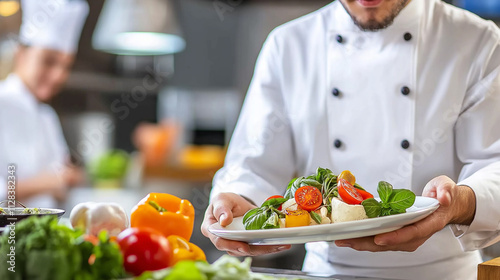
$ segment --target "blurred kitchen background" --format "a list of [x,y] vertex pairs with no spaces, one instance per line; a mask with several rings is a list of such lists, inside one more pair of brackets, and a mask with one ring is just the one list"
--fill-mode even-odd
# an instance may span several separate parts
[[[150,192],[167,192],[190,200],[196,208],[196,225],[192,241],[200,246],[207,254],[209,261],[215,260],[223,253],[216,250],[207,238],[203,237],[199,229],[208,200],[213,175],[223,164],[225,151],[251,79],[256,58],[267,35],[274,27],[315,10],[331,2],[330,0],[185,0],[89,0],[90,12],[84,28],[74,69],[64,90],[51,104],[59,115],[74,162],[87,170],[88,178],[83,186],[71,189],[62,207],[68,211],[78,203],[88,201],[117,201],[129,212],[140,199]],[[0,0],[0,79],[4,79],[11,69],[22,12],[17,1]],[[304,254],[304,246],[295,246],[291,251],[267,257],[256,258],[253,265],[280,268],[300,269]],[[472,10],[487,18],[500,19],[500,0],[471,1],[463,0],[453,3]],[[151,31],[141,38],[123,38],[124,45],[110,45],[109,40],[121,31]],[[152,32],[159,32],[163,41],[159,41]]]

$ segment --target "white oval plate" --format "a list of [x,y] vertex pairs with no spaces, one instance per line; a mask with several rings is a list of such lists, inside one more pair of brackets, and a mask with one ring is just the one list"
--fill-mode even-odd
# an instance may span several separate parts
[[417,196],[414,205],[407,209],[407,213],[383,217],[362,220],[320,225],[290,228],[271,229],[261,230],[245,230],[244,226],[242,222],[243,217],[235,218],[230,226],[222,227],[217,223],[210,226],[209,231],[214,234],[225,239],[241,241],[256,245],[301,244],[311,242],[341,240],[375,235],[396,230],[406,225],[414,223],[426,217],[435,211],[439,206],[438,200],[432,198]]

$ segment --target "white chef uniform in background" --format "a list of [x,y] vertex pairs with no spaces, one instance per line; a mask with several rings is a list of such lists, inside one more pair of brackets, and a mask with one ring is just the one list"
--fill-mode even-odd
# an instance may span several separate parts
[[[70,157],[66,143],[62,133],[60,122],[54,110],[48,105],[39,102],[16,74],[12,74],[0,84],[0,200],[5,199],[8,171],[7,166],[14,163],[17,167],[16,171],[17,181],[29,178],[45,172],[61,172],[68,162]],[[88,13],[88,5],[86,1],[54,0],[47,1],[31,0],[22,0],[23,19],[19,37],[20,42],[27,46],[60,51],[64,53],[72,54],[76,53],[81,32]],[[50,194],[35,196],[24,203],[29,207],[56,207],[56,202]]]
[[212,196],[221,192],[234,192],[252,199],[259,205],[269,196],[283,193],[290,179],[295,176],[312,174],[319,166],[330,168],[337,174],[344,170],[351,170],[361,185],[376,195],[377,181],[386,180],[396,188],[410,188],[420,196],[427,181],[442,174],[473,189],[477,198],[476,216],[470,227],[448,226],[433,236],[415,252],[359,252],[349,248],[340,248],[331,243],[321,242],[308,244],[304,270],[312,272],[403,279],[474,279],[480,256],[476,250],[500,240],[500,109],[500,32],[495,24],[437,0],[412,0],[396,18],[392,26],[377,32],[361,32],[338,0],[318,11],[277,28],[269,37],[258,60],[254,77],[227,155],[225,167],[216,174]]

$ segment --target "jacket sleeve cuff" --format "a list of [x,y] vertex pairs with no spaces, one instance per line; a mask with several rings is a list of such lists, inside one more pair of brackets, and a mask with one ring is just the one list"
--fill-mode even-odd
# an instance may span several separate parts
[[479,172],[458,183],[460,185],[469,187],[474,191],[476,199],[476,207],[475,216],[470,226],[460,225],[450,225],[454,234],[458,239],[464,251],[468,251],[477,250],[492,245],[500,240],[500,207],[498,207],[498,198],[500,194],[500,190],[494,179],[490,179],[480,172]]

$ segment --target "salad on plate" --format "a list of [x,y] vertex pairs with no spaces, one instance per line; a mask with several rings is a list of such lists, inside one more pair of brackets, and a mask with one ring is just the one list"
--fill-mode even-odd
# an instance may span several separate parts
[[404,213],[415,203],[416,195],[409,189],[394,189],[391,184],[383,181],[379,182],[377,190],[379,197],[374,199],[374,195],[368,192],[356,182],[355,176],[348,170],[344,171],[337,175],[328,169],[319,167],[315,173],[309,176],[296,178],[289,183],[284,196],[278,195],[269,197],[261,206],[248,211],[243,218],[243,223],[246,230],[272,229],[319,225],[361,220]]

